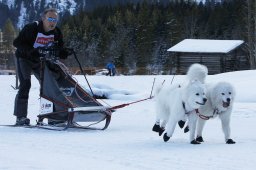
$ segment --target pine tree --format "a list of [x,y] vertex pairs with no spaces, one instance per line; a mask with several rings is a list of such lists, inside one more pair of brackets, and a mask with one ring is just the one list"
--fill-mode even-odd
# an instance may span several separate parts
[[[117,66],[130,70],[130,74],[134,70],[142,68],[142,75],[154,69],[160,70],[169,70],[173,59],[166,50],[177,43],[186,38],[223,39],[244,39],[250,52],[250,56],[254,56],[255,35],[255,3],[251,0],[227,0],[223,1],[207,0],[205,4],[201,3],[196,3],[192,0],[173,0],[163,5],[157,1],[145,1],[136,5],[132,4],[118,5],[114,7],[101,7],[90,12],[81,11],[62,20],[62,25],[65,41],[67,45],[75,49],[84,66],[98,66],[102,67],[108,59],[113,59]],[[246,10],[247,24],[243,21],[243,3],[251,3],[250,11]],[[246,33],[246,38],[242,38],[245,31]],[[248,26],[246,32],[244,26]],[[251,63],[253,63],[253,57],[251,57]]]
[[5,42],[5,49],[6,47],[7,51],[11,51],[9,52],[13,51],[13,46],[12,46],[14,38],[15,38],[16,34],[16,32],[13,25],[11,20],[8,18],[3,28],[3,39]]
[[4,53],[1,56],[0,60],[2,65],[6,68],[13,66],[14,66],[14,47],[12,46],[14,38],[15,38],[16,34],[14,27],[10,19],[8,18],[3,28],[2,37],[1,47],[1,51],[0,53]]
[[256,20],[255,22],[256,14],[256,9],[255,5],[256,5],[254,0],[247,0],[247,6],[246,4],[247,14],[246,18],[247,24],[247,40],[246,45],[248,52],[250,64],[251,68],[254,69],[256,68],[256,57],[255,48],[256,50],[255,43],[255,37],[256,31],[255,33],[256,27]]

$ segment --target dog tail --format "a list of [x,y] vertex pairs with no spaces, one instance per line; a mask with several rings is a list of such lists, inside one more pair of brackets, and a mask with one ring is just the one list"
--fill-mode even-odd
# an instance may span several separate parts
[[192,64],[189,68],[187,72],[187,76],[190,81],[198,80],[199,81],[202,83],[206,82],[205,81],[205,79],[208,74],[208,70],[206,66],[196,63],[194,64]]

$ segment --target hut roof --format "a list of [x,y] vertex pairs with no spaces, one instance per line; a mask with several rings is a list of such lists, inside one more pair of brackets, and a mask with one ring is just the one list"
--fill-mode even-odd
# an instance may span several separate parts
[[194,53],[228,53],[233,50],[240,46],[240,45],[244,43],[244,41],[240,40],[217,40],[199,39],[184,39],[184,40],[170,48],[166,51],[175,52]]

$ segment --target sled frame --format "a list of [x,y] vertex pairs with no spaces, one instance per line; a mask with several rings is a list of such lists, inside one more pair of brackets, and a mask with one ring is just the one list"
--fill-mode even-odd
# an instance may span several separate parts
[[[65,126],[60,130],[66,130],[69,128],[91,129],[96,130],[104,130],[109,126],[111,119],[111,110],[106,108],[99,103],[96,99],[92,97],[92,98],[95,102],[99,104],[98,106],[78,107],[72,108],[72,106],[71,105],[67,105],[59,101],[55,101],[55,100],[43,95],[43,84],[45,75],[44,74],[47,59],[43,57],[41,57],[40,81],[40,98],[42,97],[58,105],[62,105],[65,109],[66,110],[42,114],[40,114],[36,117],[38,117],[37,126],[44,129],[55,130],[49,128],[45,125],[44,125],[43,121],[46,117],[48,120],[49,116],[51,116],[56,115],[62,112],[66,112],[67,114],[66,119],[62,121],[66,121],[66,126]],[[78,124],[79,123],[74,122],[74,116],[76,111],[97,111],[105,114],[105,115],[104,119],[98,121],[87,126],[83,126]],[[105,119],[105,124],[103,128],[96,128],[90,127],[90,126],[98,123],[104,121]],[[67,77],[71,77],[71,79],[73,79],[71,75],[60,65],[58,64],[60,69],[61,69],[66,76]],[[54,62],[59,61],[54,58],[50,58],[51,62]],[[78,88],[83,89],[79,86],[78,84]],[[69,82],[73,84],[73,81]]]

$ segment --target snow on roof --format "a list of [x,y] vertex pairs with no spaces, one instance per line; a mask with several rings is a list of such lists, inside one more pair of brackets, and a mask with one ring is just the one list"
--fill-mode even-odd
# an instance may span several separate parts
[[202,53],[227,53],[231,51],[242,44],[245,41],[239,40],[216,40],[198,39],[184,39],[184,40],[172,47],[167,50],[167,51],[172,52],[183,52]]

